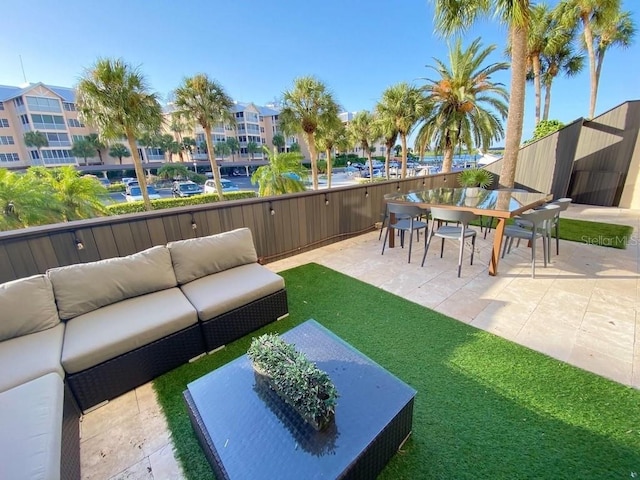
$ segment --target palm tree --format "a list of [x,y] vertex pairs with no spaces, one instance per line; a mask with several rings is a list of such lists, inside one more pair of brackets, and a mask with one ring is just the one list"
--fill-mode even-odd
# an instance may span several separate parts
[[373,177],[372,148],[381,137],[381,133],[376,123],[375,118],[371,113],[365,110],[357,113],[348,125],[347,129],[353,142],[360,145],[364,152],[366,152],[369,164],[370,178],[372,181]]
[[122,164],[122,158],[129,158],[131,155],[131,153],[127,147],[120,143],[116,143],[110,147],[109,151],[109,155],[113,158],[118,158],[121,166]]
[[158,131],[162,122],[162,111],[157,94],[150,92],[145,78],[139,70],[126,63],[121,59],[99,59],[93,67],[85,72],[77,87],[76,97],[79,115],[82,121],[98,130],[101,140],[116,140],[126,138],[132,155],[136,174],[140,187],[146,211],[152,209],[147,190],[146,179],[138,152],[136,140],[145,131]]
[[500,178],[500,185],[505,188],[513,188],[518,156],[522,134],[524,114],[525,87],[527,67],[527,40],[531,14],[530,10],[531,0],[468,0],[462,3],[458,0],[434,0],[436,6],[435,15],[436,27],[440,32],[447,34],[468,29],[480,15],[497,16],[509,29],[509,35],[511,47],[511,78],[509,102],[503,163]]
[[299,178],[306,177],[306,171],[301,163],[303,157],[300,153],[294,152],[278,153],[275,147],[272,153],[267,147],[263,147],[263,152],[268,158],[269,164],[261,166],[252,174],[251,180],[253,184],[259,184],[259,196],[263,197],[282,194],[300,192],[305,190],[304,184]]
[[102,156],[102,152],[101,150],[105,148],[105,145],[100,139],[97,133],[92,133],[85,137],[91,144],[96,151],[100,161],[101,166],[104,162]]
[[281,124],[285,132],[297,132],[302,133],[309,150],[312,174],[312,182],[314,191],[318,189],[318,178],[317,153],[315,139],[315,134],[319,124],[328,121],[338,115],[338,105],[333,96],[322,82],[310,76],[295,79],[293,89],[283,92],[283,107],[279,116]]
[[6,169],[0,169],[0,231],[4,231],[32,226],[60,222],[61,218],[51,188],[32,175],[17,174]]
[[60,213],[63,221],[80,220],[106,214],[106,209],[103,202],[107,194],[106,188],[93,178],[81,176],[80,172],[71,166],[64,166],[53,169],[47,169],[40,167],[29,169],[26,175],[43,180],[51,186],[56,204],[60,206]]
[[571,77],[576,75],[582,70],[584,63],[584,56],[576,54],[571,44],[567,43],[562,45],[554,46],[549,46],[542,55],[542,82],[545,92],[544,106],[542,118],[543,121],[548,120],[550,106],[552,85],[555,77],[562,73],[567,77]]
[[235,123],[235,118],[231,111],[234,104],[232,100],[219,83],[204,74],[199,74],[193,77],[185,78],[182,84],[174,92],[175,98],[176,114],[181,118],[196,122],[204,129],[208,155],[219,199],[224,200],[223,192],[211,134],[212,127],[219,123]]
[[23,137],[26,147],[36,148],[38,153],[38,157],[42,163],[42,165],[45,165],[44,159],[41,153],[41,148],[49,146],[48,140],[45,134],[41,132],[36,130],[37,131],[29,131],[25,133]]
[[225,161],[225,156],[231,153],[231,148],[229,145],[228,141],[222,141],[217,143],[215,148],[216,150],[220,155],[223,162]]
[[251,160],[254,160],[254,156],[256,152],[257,154],[261,149],[256,142],[248,142],[247,145],[247,151],[251,156]]
[[181,142],[181,148],[187,155],[187,161],[190,161],[193,151],[196,147],[196,140],[190,137],[183,137],[182,141]]
[[326,156],[327,170],[327,187],[331,189],[332,177],[332,162],[331,153],[334,147],[340,142],[343,137],[346,137],[346,128],[338,116],[334,116],[329,122],[319,124],[316,134],[316,144],[319,149],[324,151]]
[[407,137],[412,129],[421,117],[426,115],[427,105],[424,98],[419,89],[407,83],[402,82],[388,88],[383,92],[382,97],[376,107],[376,113],[381,118],[384,123],[391,123],[400,136],[402,147],[402,178],[406,178],[407,166]]
[[174,163],[170,165],[166,164],[159,168],[157,172],[157,176],[164,179],[174,180],[176,179],[189,178],[190,174],[191,173],[185,165],[178,163]]
[[229,148],[229,150],[232,156],[232,161],[235,161],[235,153],[239,151],[240,149],[240,145],[238,139],[235,137],[230,137],[226,139],[226,142]]
[[284,136],[280,133],[278,133],[273,136],[272,141],[273,146],[277,147],[278,151],[282,151],[284,149],[286,142]]
[[95,156],[96,151],[95,147],[91,141],[86,138],[84,138],[74,141],[71,149],[71,153],[74,157],[79,158],[77,157],[83,158],[85,167],[87,164],[87,158]]
[[593,30],[614,24],[620,15],[620,0],[563,0],[557,7],[556,13],[567,28],[571,28],[581,23],[582,28],[584,44],[588,53],[590,72],[590,95],[589,118],[593,118],[595,113],[598,85],[598,80],[596,50],[598,47]]
[[479,147],[487,151],[492,141],[500,140],[504,134],[500,118],[504,119],[507,115],[507,106],[504,102],[509,95],[501,84],[491,82],[491,75],[498,71],[509,68],[506,63],[496,63],[486,66],[482,65],[496,46],[481,49],[480,39],[476,39],[465,51],[459,38],[450,53],[450,68],[441,61],[434,58],[437,66],[432,68],[439,74],[439,78],[427,80],[427,84],[423,87],[428,99],[434,107],[427,117],[417,136],[416,143],[420,146],[434,143],[436,150],[443,152],[442,173],[451,172],[454,148],[465,145],[469,152]]

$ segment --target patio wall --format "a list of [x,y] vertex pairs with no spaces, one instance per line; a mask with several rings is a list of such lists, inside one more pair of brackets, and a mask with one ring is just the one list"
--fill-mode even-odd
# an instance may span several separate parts
[[224,202],[78,221],[4,232],[0,232],[0,283],[11,280],[45,272],[48,268],[127,255],[171,241],[209,235],[241,227],[252,229],[258,255],[263,263],[293,255],[370,231],[381,218],[384,194],[394,192],[456,185],[457,172],[374,183],[271,197]]

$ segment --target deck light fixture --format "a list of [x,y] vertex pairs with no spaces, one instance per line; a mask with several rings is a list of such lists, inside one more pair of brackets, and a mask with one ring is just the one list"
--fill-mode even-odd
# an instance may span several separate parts
[[329,205],[329,200],[327,195],[326,192],[324,196],[325,200],[325,205]]
[[85,248],[84,245],[80,239],[79,239],[77,234],[75,232],[74,235],[74,242],[76,246],[77,250],[82,250]]
[[275,210],[274,210],[271,202],[269,202],[269,207],[270,215],[274,216],[275,214]]

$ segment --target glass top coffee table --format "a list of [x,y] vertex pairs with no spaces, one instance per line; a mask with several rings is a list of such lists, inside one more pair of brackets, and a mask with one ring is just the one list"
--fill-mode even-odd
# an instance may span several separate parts
[[250,361],[245,355],[189,384],[184,394],[192,424],[210,464],[219,479],[292,479],[375,478],[411,432],[413,403],[416,391],[312,319],[281,335],[284,340],[293,344],[321,369],[329,374],[339,393],[334,423],[320,433],[303,422],[295,412],[255,376]]

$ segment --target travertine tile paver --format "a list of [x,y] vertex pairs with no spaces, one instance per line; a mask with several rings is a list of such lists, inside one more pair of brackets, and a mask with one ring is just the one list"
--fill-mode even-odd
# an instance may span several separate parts
[[[316,262],[472,325],[579,367],[640,389],[640,246],[638,240],[640,211],[573,205],[562,216],[631,225],[636,229],[627,250],[619,250],[560,241],[560,256],[555,256],[555,245],[552,246],[552,262],[547,269],[542,267],[541,248],[535,279],[531,279],[530,250],[522,243],[501,261],[498,277],[488,277],[487,269],[494,232],[485,240],[478,236],[473,267],[469,263],[470,245],[465,246],[466,251],[461,278],[457,278],[457,242],[449,242],[445,248],[444,257],[440,259],[439,246],[434,244],[422,268],[423,236],[414,246],[411,265],[407,263],[407,249],[387,249],[382,256],[377,231],[267,264],[275,272],[311,262]],[[170,436],[150,382],[86,415],[82,422],[81,458],[83,479],[183,479],[182,471],[174,456]]]

